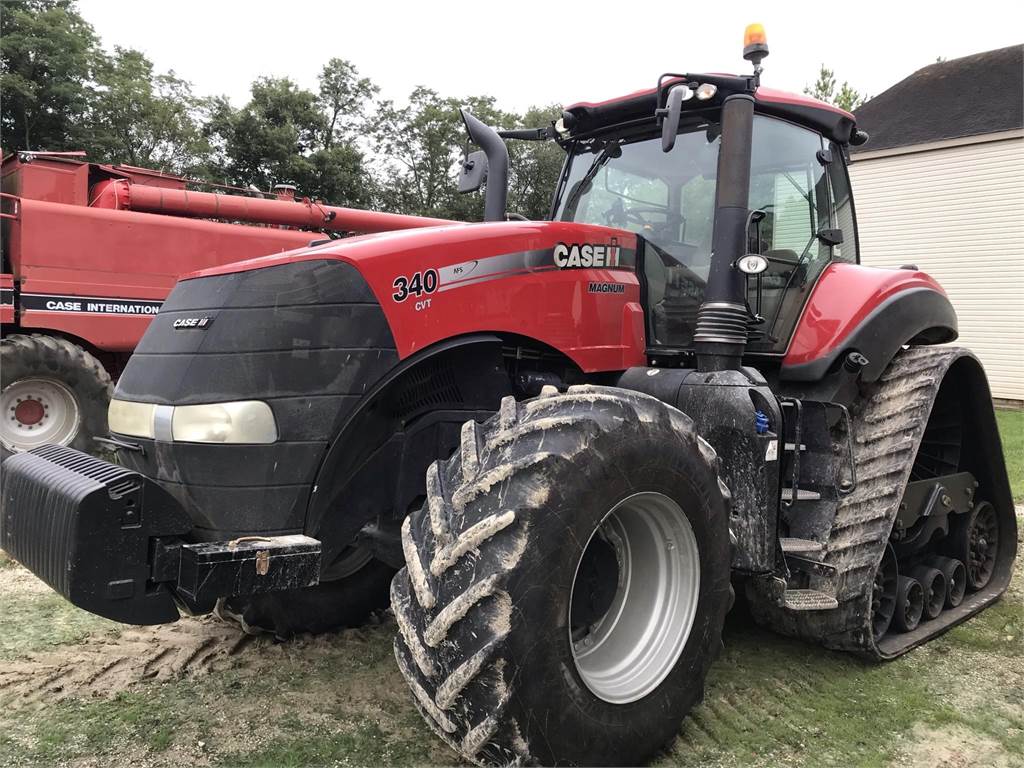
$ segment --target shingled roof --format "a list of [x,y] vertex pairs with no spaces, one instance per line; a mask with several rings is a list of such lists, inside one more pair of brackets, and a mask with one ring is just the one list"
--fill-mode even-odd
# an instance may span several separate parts
[[1024,128],[1024,46],[1018,45],[933,64],[917,71],[869,101],[855,111],[858,128],[868,132],[871,138],[867,144],[850,148],[854,153],[867,152],[1016,129]]

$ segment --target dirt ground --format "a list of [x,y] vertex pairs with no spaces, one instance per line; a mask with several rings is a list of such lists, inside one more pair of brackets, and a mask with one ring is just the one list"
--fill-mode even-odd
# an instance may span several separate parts
[[[393,622],[388,615],[362,629],[280,643],[264,637],[248,637],[212,618],[188,619],[156,628],[124,628],[73,608],[25,570],[0,556],[0,765],[139,766],[192,765],[453,765],[457,758],[423,725],[394,666],[391,648]],[[712,670],[704,703],[683,723],[678,741],[657,761],[659,765],[696,766],[1024,766],[1024,569],[1018,560],[1015,582],[1001,602],[964,626],[894,662],[878,666],[778,637],[752,626],[737,611],[727,625],[725,653]]]

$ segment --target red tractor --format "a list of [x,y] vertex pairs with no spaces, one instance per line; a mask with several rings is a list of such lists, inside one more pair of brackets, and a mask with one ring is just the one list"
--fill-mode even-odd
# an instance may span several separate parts
[[[940,285],[919,270],[862,268],[845,159],[848,146],[868,139],[843,109],[759,86],[764,34],[754,27],[744,49],[754,75],[666,74],[651,88],[606,102],[574,104],[549,128],[499,134],[464,112],[475,152],[462,163],[462,187],[486,186],[486,222],[357,237],[197,272],[179,281],[119,379],[109,416],[120,467],[55,445],[15,456],[5,464],[0,544],[76,605],[118,621],[149,625],[209,611],[279,635],[357,624],[389,600],[397,623],[396,658],[422,714],[444,741],[476,763],[637,764],[661,749],[702,696],[705,676],[720,648],[723,620],[738,590],[759,622],[784,633],[879,660],[894,658],[989,606],[1007,588],[1016,551],[1016,521],[985,373],[971,352],[942,344],[957,337],[957,318]],[[567,154],[550,221],[507,220],[505,197],[508,155],[502,138],[554,140]]]
[[5,157],[0,171],[2,239],[0,274],[0,361],[0,457],[49,443],[91,451],[100,446],[92,438],[107,435],[106,415],[113,383],[179,275],[199,269],[304,246],[327,233],[377,232],[447,222],[326,206],[308,199],[296,200],[294,186],[278,185],[273,198],[239,194],[245,190],[219,188],[220,194],[190,190],[190,180],[136,167],[85,162],[82,153],[22,153]]

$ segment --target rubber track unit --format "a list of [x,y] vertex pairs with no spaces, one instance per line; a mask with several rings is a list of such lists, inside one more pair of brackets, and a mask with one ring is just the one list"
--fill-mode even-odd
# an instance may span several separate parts
[[899,353],[877,383],[860,397],[851,410],[854,429],[854,459],[858,486],[852,494],[841,498],[821,559],[837,569],[834,584],[839,607],[826,611],[804,612],[789,611],[774,602],[764,584],[752,583],[751,610],[758,622],[780,633],[823,644],[827,648],[856,652],[878,661],[894,658],[969,618],[997,599],[1008,585],[1008,578],[994,579],[987,588],[967,596],[959,607],[944,611],[938,619],[920,625],[914,632],[886,634],[876,645],[871,628],[871,585],[887,544],[935,398],[946,373],[957,359],[974,356],[966,349],[951,347],[912,347]]
[[[547,386],[538,399],[517,403],[513,397],[504,397],[498,414],[482,426],[472,421],[463,425],[460,449],[446,462],[434,462],[427,472],[427,504],[403,522],[402,541],[407,564],[392,582],[392,607],[399,631],[394,644],[397,664],[410,686],[417,707],[437,735],[462,756],[480,765],[534,764],[545,759],[533,753],[510,703],[518,693],[508,641],[514,622],[511,579],[523,578],[516,568],[530,544],[531,513],[542,507],[549,496],[542,476],[551,462],[575,461],[599,432],[614,431],[623,418],[653,421],[670,412],[672,429],[697,445],[714,478],[719,462],[712,448],[695,434],[690,419],[646,395],[625,390],[575,385],[564,395]],[[718,479],[718,488],[725,499],[724,514],[728,519],[728,491]],[[726,600],[724,596],[717,626],[720,634]],[[700,678],[701,682],[713,657],[708,654]],[[723,569],[722,590],[728,589],[728,571]],[[702,690],[699,683],[693,696],[698,701]]]

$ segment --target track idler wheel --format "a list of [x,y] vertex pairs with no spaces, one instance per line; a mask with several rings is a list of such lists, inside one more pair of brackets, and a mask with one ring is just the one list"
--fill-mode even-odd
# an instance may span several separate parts
[[910,575],[921,585],[923,593],[923,619],[933,619],[939,616],[945,604],[947,592],[946,581],[940,570],[926,566],[917,566]]
[[929,566],[940,571],[945,578],[946,586],[945,608],[954,608],[961,604],[965,594],[967,582],[966,568],[963,562],[958,559],[938,556],[933,558],[928,562]]
[[924,606],[924,592],[920,582],[910,577],[900,576],[897,581],[896,598],[896,603],[893,621],[897,629],[903,632],[908,632],[916,629],[921,619]]
[[896,605],[896,596],[898,576],[897,561],[891,544],[886,549],[875,575],[872,590],[872,628],[874,639],[877,643],[885,634],[891,625]]
[[999,542],[999,527],[995,508],[988,502],[982,501],[971,512],[966,528],[967,536],[967,557],[965,561],[967,574],[967,586],[974,591],[986,587],[994,573]]

